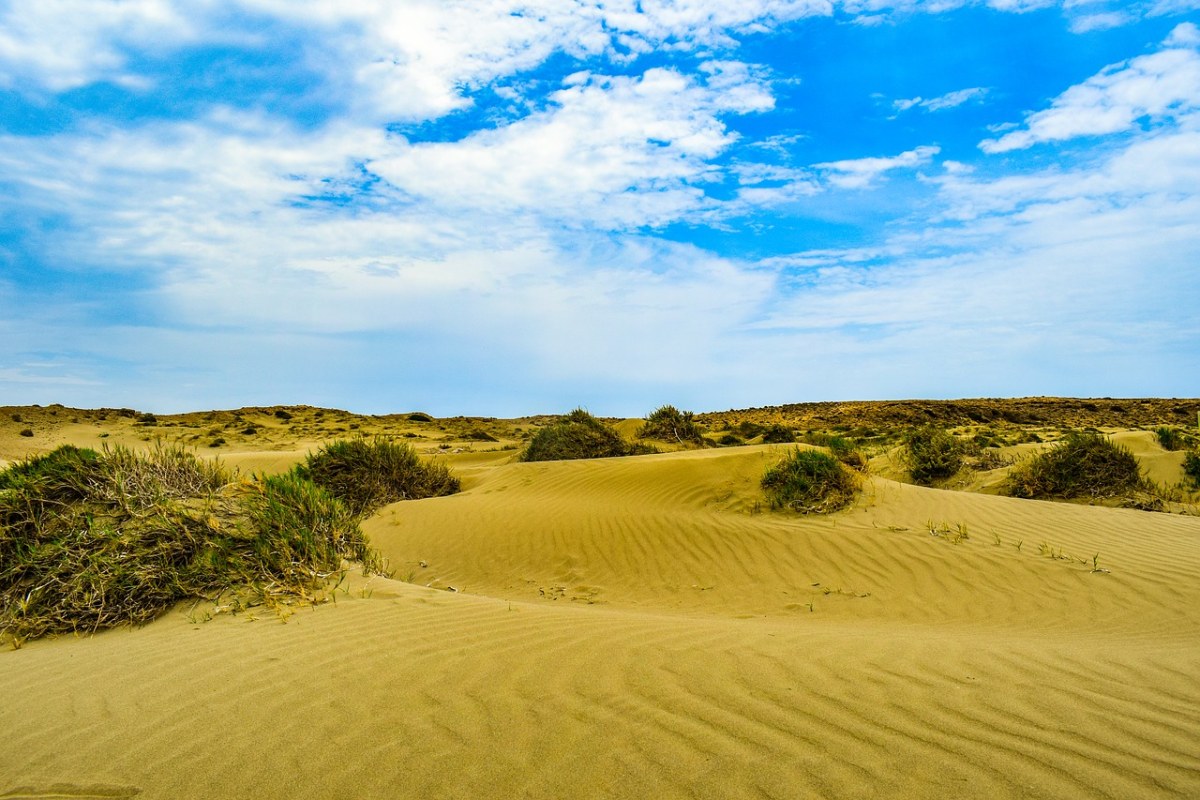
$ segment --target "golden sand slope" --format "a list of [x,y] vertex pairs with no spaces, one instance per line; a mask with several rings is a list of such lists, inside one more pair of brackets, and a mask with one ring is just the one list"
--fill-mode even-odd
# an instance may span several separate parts
[[169,798],[581,797],[810,798],[1200,798],[1200,518],[922,489],[876,478],[856,508],[830,518],[783,516],[756,508],[758,477],[779,450],[757,447],[585,462],[518,464],[479,455],[463,466],[463,494],[390,506],[366,526],[402,579],[356,580],[333,606],[301,611],[288,620],[229,618],[194,624],[179,611],[143,629],[32,644],[1,656],[0,796],[141,796]]

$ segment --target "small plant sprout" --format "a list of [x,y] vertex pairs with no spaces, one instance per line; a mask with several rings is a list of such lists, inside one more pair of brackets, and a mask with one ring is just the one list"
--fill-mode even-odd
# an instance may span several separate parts
[[1098,573],[1107,574],[1110,572],[1108,569],[1100,568],[1098,565],[1099,554],[1098,553],[1093,556],[1092,561],[1093,569],[1090,571],[1094,574]]

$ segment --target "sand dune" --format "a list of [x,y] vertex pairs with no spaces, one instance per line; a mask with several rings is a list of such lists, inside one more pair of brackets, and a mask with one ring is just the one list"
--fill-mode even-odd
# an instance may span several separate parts
[[1189,798],[1200,792],[1200,517],[1045,502],[922,488],[875,476],[854,508],[824,519],[764,512],[756,482],[781,448],[760,446],[584,462],[514,463],[509,452],[456,455],[462,494],[389,506],[365,526],[392,564],[397,580],[353,578],[332,605],[299,610],[283,624],[270,614],[193,622],[183,608],[142,629],[39,642],[0,655],[5,736],[0,747],[0,796],[215,798],[439,797],[920,798]]

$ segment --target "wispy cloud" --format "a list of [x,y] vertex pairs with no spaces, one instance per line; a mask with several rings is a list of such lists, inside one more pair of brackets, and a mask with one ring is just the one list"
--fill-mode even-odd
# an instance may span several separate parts
[[947,93],[934,98],[927,99],[919,96],[912,98],[896,100],[892,103],[897,113],[901,113],[916,108],[931,112],[935,112],[955,108],[973,101],[981,101],[988,93],[987,88],[973,87]]
[[1143,118],[1156,124],[1200,109],[1200,55],[1192,42],[1196,28],[1188,22],[1176,27],[1161,51],[1109,66],[1083,83],[1070,88],[1052,101],[1049,108],[1028,115],[1022,127],[998,138],[983,140],[979,146],[985,153],[999,153],[1028,148],[1040,143],[1065,140],[1081,136],[1110,134],[1130,130]]
[[866,188],[887,173],[898,169],[911,169],[928,164],[941,150],[936,146],[921,146],[892,157],[873,157],[826,162],[814,164],[814,168],[823,172],[830,183],[841,188],[856,189]]

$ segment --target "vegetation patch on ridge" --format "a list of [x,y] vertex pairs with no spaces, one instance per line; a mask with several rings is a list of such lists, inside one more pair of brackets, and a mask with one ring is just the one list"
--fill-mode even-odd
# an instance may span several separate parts
[[925,485],[950,478],[962,468],[963,462],[962,448],[954,436],[944,429],[933,426],[923,426],[906,431],[903,438],[903,455],[904,461],[915,483]]
[[629,443],[616,431],[582,408],[578,408],[535,433],[519,459],[526,462],[560,460],[606,458],[657,452],[654,448],[644,445]]
[[384,566],[361,532],[356,515],[328,491],[295,473],[265,478],[235,478],[216,463],[204,461],[180,447],[159,446],[144,454],[119,447],[100,452],[68,446],[24,460],[0,472],[0,636],[19,646],[25,639],[62,632],[82,632],[149,621],[178,601],[193,598],[219,602],[227,596],[230,608],[321,600],[330,579],[343,573],[343,559],[361,562],[366,573],[380,573]]
[[307,455],[305,462],[294,469],[297,475],[322,487],[338,498],[355,514],[365,516],[392,502],[448,495],[459,491],[460,483],[444,464],[423,462],[411,445],[381,439],[369,440],[336,440]]
[[1150,488],[1135,457],[1129,449],[1113,442],[1102,434],[1091,432],[1072,433],[1049,450],[1017,466],[1010,475],[1006,490],[1013,496],[1025,498],[1083,498],[1100,499],[1121,497]]
[[705,440],[702,430],[694,418],[693,412],[683,412],[671,405],[664,405],[652,412],[646,419],[645,423],[638,433],[638,437],[688,445],[705,445]]
[[796,448],[764,473],[761,485],[772,507],[776,509],[788,509],[804,513],[829,513],[848,506],[853,500],[859,486],[859,479],[850,469],[831,455],[821,451]]

